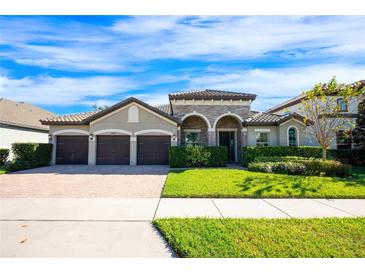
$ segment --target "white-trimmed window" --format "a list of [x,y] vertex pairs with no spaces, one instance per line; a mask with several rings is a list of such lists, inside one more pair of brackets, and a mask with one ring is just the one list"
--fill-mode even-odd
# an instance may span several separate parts
[[184,129],[185,137],[185,144],[188,145],[198,145],[200,144],[201,130],[199,129],[186,129],[185,131]]
[[260,131],[258,132],[256,132],[256,146],[269,146],[270,144],[270,132],[266,132]]
[[346,101],[342,98],[338,98],[337,101],[338,108],[340,112],[347,112],[348,110],[348,105]]
[[295,127],[291,127],[289,128],[288,129],[288,146],[298,146],[298,132],[296,128]]

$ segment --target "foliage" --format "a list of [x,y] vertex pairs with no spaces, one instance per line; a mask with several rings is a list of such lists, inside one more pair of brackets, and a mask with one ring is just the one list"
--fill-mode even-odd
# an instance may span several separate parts
[[9,149],[4,148],[0,148],[0,166],[2,166],[6,163],[9,156],[9,151],[10,153]]
[[344,178],[332,177],[305,176],[254,172],[244,170],[220,168],[178,170],[173,170],[169,172],[162,195],[163,197],[178,198],[186,197],[193,198],[277,198],[365,198],[365,167],[361,168],[354,168],[352,176]]
[[319,159],[299,159],[288,162],[289,161],[280,161],[280,157],[272,162],[253,162],[248,165],[250,171],[263,172],[270,173],[289,174],[296,175],[319,176],[330,176],[345,177],[351,175],[351,166],[337,161],[329,160],[324,161]]
[[243,157],[242,161],[243,165],[247,165],[255,160],[256,157],[265,156],[294,156],[310,158],[321,158],[321,148],[312,146],[297,146],[299,147],[291,146],[272,146],[270,147],[243,147],[242,150],[243,150],[242,157]]
[[337,82],[334,76],[327,84],[320,83],[314,86],[314,88],[304,93],[303,96],[301,111],[304,116],[306,121],[309,125],[308,129],[310,134],[313,135],[322,148],[322,158],[325,160],[327,156],[327,151],[336,137],[336,132],[340,129],[349,128],[353,127],[348,120],[343,118],[341,109],[337,101],[340,96],[347,105],[350,105],[354,98],[364,92],[365,87],[356,86],[337,83]]
[[201,167],[205,166],[214,167],[224,166],[227,159],[227,148],[218,146],[211,147],[191,146],[172,146],[169,150],[169,161],[170,167],[174,168],[187,167]]
[[189,145],[186,147],[187,157],[187,163],[189,167],[200,167],[207,166],[209,157],[210,157],[210,152],[206,151],[202,146],[194,145]]
[[231,258],[238,257],[243,258],[247,257],[254,258],[264,257],[273,258],[301,258],[306,257],[311,258],[315,257],[330,258],[354,257],[363,258],[365,254],[364,244],[365,240],[365,218],[323,218],[301,219],[294,218],[280,219],[223,219],[201,218],[168,218],[155,220],[153,223],[180,257],[208,258]]
[[254,162],[297,162],[303,160],[314,160],[317,158],[310,158],[294,156],[283,156],[279,157],[271,156],[260,156],[255,158]]
[[365,150],[365,98],[359,103],[358,108],[358,112],[359,116],[356,120],[356,126],[352,133],[354,143],[356,147],[356,148],[360,149]]
[[14,159],[12,163],[8,167],[11,171],[27,169],[32,168],[49,165],[51,160],[52,152],[52,144],[38,143],[13,143],[12,146],[12,151],[14,155]]
[[344,163],[345,163],[357,166],[364,166],[365,164],[365,149],[354,149],[350,150],[329,150],[329,155],[333,158]]

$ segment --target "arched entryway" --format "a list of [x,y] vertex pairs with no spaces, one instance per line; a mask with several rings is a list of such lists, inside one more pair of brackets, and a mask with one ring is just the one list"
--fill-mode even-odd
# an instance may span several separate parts
[[227,115],[218,119],[215,124],[216,138],[216,142],[218,146],[226,146],[228,151],[228,162],[239,162],[241,157],[241,137],[242,123],[239,118],[232,115]]
[[208,146],[209,142],[208,137],[208,130],[209,126],[207,123],[207,119],[203,117],[196,115],[191,115],[184,118],[182,123],[181,126],[181,135],[180,133],[181,139],[181,145],[196,144],[198,144],[204,146]]

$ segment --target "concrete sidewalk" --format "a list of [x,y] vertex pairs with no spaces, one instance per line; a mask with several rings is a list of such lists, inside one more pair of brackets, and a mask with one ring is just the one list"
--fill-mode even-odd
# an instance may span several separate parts
[[171,257],[176,256],[150,222],[155,218],[174,217],[258,218],[321,217],[348,217],[365,216],[365,200],[356,199],[346,200],[306,199],[187,199],[129,198],[1,198],[0,203],[0,257]]
[[356,217],[365,216],[365,199],[274,199],[194,199],[161,199],[156,213],[155,218],[176,217],[203,217],[226,218],[284,218],[295,217],[300,218],[323,217]]
[[228,217],[237,218],[281,218],[296,217],[300,218],[321,217],[356,217],[365,216],[365,199],[248,199],[225,199],[193,198],[189,199],[149,198],[1,198],[0,203],[0,221],[38,220],[43,221],[142,221],[149,222],[156,218],[175,217],[209,217],[224,218]]

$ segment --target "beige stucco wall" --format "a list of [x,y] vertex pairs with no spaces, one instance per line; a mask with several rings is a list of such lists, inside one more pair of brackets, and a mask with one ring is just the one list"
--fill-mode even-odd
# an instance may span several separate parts
[[132,132],[132,136],[136,132],[143,130],[152,129],[156,129],[169,131],[176,135],[177,133],[177,125],[170,120],[166,120],[164,118],[142,108],[137,105],[139,110],[139,123],[128,123],[128,107],[119,110],[108,116],[106,116],[98,120],[94,121],[90,124],[90,132],[93,133],[100,130],[111,129],[121,129],[126,130]]
[[299,141],[299,146],[307,145],[306,144],[306,126],[303,124],[295,120],[289,120],[279,126],[279,145],[283,146],[287,146],[288,144],[288,129],[293,126],[297,128],[298,139]]
[[256,146],[256,134],[255,129],[269,129],[270,131],[270,146],[275,146],[279,145],[279,131],[277,126],[248,126],[247,129],[247,142],[248,146]]
[[[23,128],[10,127],[4,126],[0,126],[0,148],[7,148],[11,150],[11,147],[12,143],[23,142],[46,143],[48,143],[48,133],[41,132],[34,130]],[[11,160],[13,156],[11,152],[10,151],[9,160]]]

